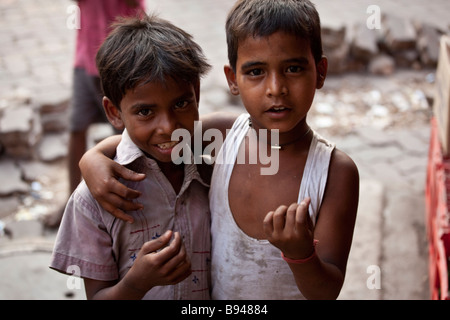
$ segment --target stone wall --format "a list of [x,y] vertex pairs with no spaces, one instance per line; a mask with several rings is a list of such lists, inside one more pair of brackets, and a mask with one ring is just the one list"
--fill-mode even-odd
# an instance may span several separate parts
[[322,26],[322,38],[324,53],[329,58],[329,74],[339,74],[345,72],[368,72],[372,74],[389,75],[393,73],[396,68],[410,68],[414,69],[435,68],[437,64],[439,51],[439,40],[442,34],[450,32],[450,24],[448,30],[440,30],[436,27],[421,22],[386,14],[381,17],[380,29],[370,29],[365,23],[356,23],[350,26],[345,25],[337,26]]
[[[68,99],[37,103],[32,97],[36,97],[33,93],[24,89],[16,89],[0,99],[0,220],[14,213],[21,214],[21,218],[30,219],[39,215],[60,210],[66,200],[68,190],[67,186],[55,186],[60,183],[55,177],[66,177],[66,170],[61,163],[67,155],[68,129]],[[57,192],[49,190],[59,190]]]
[[[356,23],[352,25],[332,26],[322,25],[322,39],[324,51],[329,60],[329,74],[336,75],[352,72],[389,76],[399,68],[404,68],[416,70],[427,68],[434,72],[438,60],[440,36],[450,30],[440,30],[424,23],[390,15],[383,15],[380,29],[369,29],[365,23]],[[10,173],[11,162],[16,164],[15,169],[20,170],[18,165],[21,161],[50,162],[67,156],[68,130],[68,100],[70,96],[70,91],[63,94],[45,94],[45,92],[31,92],[19,88],[0,99],[0,166],[4,166]],[[25,192],[26,186],[20,181],[4,190],[0,190],[0,196],[18,192]],[[46,102],[37,102],[36,96],[46,96]],[[24,176],[23,172],[17,176],[19,180]]]
[[[347,72],[367,72],[372,74],[389,75],[393,73],[396,68],[409,68],[416,69],[436,67],[439,51],[439,40],[444,31],[423,23],[402,18],[391,15],[383,15],[380,29],[369,29],[365,23],[357,23],[351,26],[322,26],[322,38],[324,53],[329,58],[329,74],[341,74]],[[22,90],[17,90],[1,100],[0,111],[0,153],[14,158],[50,161],[66,155],[68,116],[68,98],[39,104],[31,98],[35,94]]]
[[2,154],[13,158],[34,160],[51,161],[66,155],[68,116],[68,102],[67,100],[50,103],[37,104],[32,98],[32,94],[26,90],[15,90],[2,100],[2,105],[0,109],[0,149]]

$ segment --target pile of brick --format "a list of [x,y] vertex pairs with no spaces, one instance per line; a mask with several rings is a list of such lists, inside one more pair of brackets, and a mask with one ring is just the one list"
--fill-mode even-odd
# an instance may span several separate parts
[[26,90],[16,90],[2,100],[2,104],[0,108],[0,147],[1,153],[13,158],[24,159],[31,159],[45,161],[51,161],[57,159],[66,155],[68,114],[67,107],[69,102],[63,101],[52,103],[37,103],[31,98],[31,94]]
[[[0,180],[4,183],[0,183],[0,219],[20,209],[29,214],[37,202],[42,202],[44,198],[32,187],[49,188],[42,183],[53,183],[50,178],[55,174],[52,164],[67,156],[68,128],[68,102],[66,98],[61,102],[59,98],[52,102],[38,102],[32,98],[32,93],[25,89],[16,89],[0,99]],[[59,203],[52,194],[49,204],[41,204],[35,208],[45,208],[45,212],[49,211],[50,206],[56,207]]]
[[322,37],[324,53],[329,58],[329,72],[336,74],[347,72],[368,72],[372,74],[389,75],[393,73],[396,68],[411,68],[415,69],[430,68],[436,68],[439,52],[439,40],[442,35],[450,32],[450,25],[448,30],[440,30],[433,26],[418,21],[414,21],[392,15],[383,15],[381,19],[380,28],[371,28],[365,23],[357,23],[349,27],[345,25],[334,27],[323,25],[322,30]]

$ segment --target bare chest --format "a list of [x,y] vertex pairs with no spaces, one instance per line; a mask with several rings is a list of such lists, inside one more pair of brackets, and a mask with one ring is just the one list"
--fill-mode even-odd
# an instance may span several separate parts
[[236,164],[231,177],[228,191],[230,208],[235,221],[242,231],[251,237],[258,239],[265,239],[263,228],[263,221],[268,212],[276,210],[281,205],[289,205],[297,201],[303,172],[303,166],[298,167],[293,167],[288,170],[284,168],[274,175],[261,175],[259,165],[240,165]]

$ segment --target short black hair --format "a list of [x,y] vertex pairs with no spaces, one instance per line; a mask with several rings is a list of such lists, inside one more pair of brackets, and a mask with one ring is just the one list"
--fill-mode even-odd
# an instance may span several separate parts
[[105,96],[109,98],[116,107],[120,109],[120,103],[127,90],[133,89],[138,85],[156,81],[164,84],[168,77],[180,81],[194,82],[199,80],[210,68],[200,46],[194,41],[191,35],[169,22],[154,15],[142,14],[138,17],[121,18],[112,25],[113,29],[101,46],[97,53],[96,62],[100,77],[102,89]]
[[257,37],[266,37],[278,31],[282,31],[303,38],[309,42],[315,62],[318,63],[322,57],[323,53],[321,35],[320,17],[313,3],[308,0],[238,0],[229,13],[226,22],[226,31],[229,62],[234,71],[236,70],[237,54],[239,42],[250,36]]

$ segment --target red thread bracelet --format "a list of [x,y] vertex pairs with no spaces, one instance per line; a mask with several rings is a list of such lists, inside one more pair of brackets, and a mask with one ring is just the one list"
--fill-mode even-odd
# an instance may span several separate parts
[[[316,252],[315,247],[312,254],[306,258],[302,259],[292,259],[285,257],[283,252],[281,252],[281,256],[286,262],[294,264],[302,264],[307,262],[316,256]],[[314,239],[313,244],[313,248],[318,242],[318,240]]]
[[296,264],[301,264],[305,263],[310,260],[316,256],[316,253],[315,248],[313,252],[309,257],[308,257],[304,259],[291,259],[284,256],[283,252],[281,252],[281,255],[284,260],[289,263]]

